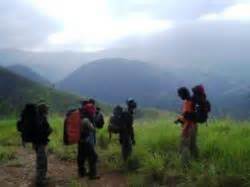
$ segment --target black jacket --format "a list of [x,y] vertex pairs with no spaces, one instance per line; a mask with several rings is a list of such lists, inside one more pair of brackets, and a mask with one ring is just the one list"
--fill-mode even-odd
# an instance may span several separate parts
[[120,133],[120,141],[131,139],[133,141],[134,141],[134,137],[133,120],[133,114],[127,111],[124,111],[122,114],[122,119],[121,121],[122,125],[122,129]]
[[35,130],[34,135],[35,135],[33,143],[37,145],[47,145],[49,141],[49,138],[48,138],[52,131],[52,130],[49,123],[48,122],[47,117],[44,115],[40,115],[39,118],[39,122],[37,128]]

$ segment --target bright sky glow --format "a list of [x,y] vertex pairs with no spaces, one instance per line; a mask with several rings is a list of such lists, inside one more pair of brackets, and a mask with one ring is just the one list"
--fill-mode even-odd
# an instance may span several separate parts
[[156,20],[143,13],[132,14],[127,16],[126,19],[118,20],[109,15],[109,9],[106,0],[38,0],[30,0],[40,12],[58,21],[62,26],[62,30],[49,36],[48,40],[51,45],[79,45],[82,50],[96,50],[104,48],[111,44],[111,43],[124,37],[133,36],[140,36],[149,34],[169,29],[173,26],[173,22],[166,20]]
[[220,20],[229,20],[236,21],[249,22],[250,20],[250,3],[244,3],[240,4],[237,4],[233,6],[226,8],[223,12],[219,13],[213,13],[207,14],[201,17],[200,19],[203,20],[213,21]]

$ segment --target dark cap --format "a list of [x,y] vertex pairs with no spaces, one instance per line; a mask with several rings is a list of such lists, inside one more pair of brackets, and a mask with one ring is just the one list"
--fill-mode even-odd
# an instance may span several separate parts
[[95,99],[91,98],[87,101],[90,103],[94,105],[95,105]]

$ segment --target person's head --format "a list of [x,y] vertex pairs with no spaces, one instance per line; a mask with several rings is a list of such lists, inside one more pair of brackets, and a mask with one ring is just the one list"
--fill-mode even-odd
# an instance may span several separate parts
[[90,98],[88,102],[94,105],[95,105],[96,102],[95,101],[93,98]]
[[42,103],[43,104],[39,104],[38,107],[39,113],[44,114],[42,115],[47,115],[48,113],[49,108],[48,107],[46,104]]
[[84,117],[86,117],[90,119],[91,120],[93,120],[93,118],[96,112],[96,108],[92,103],[88,102],[86,104],[81,107],[83,108],[80,108],[81,115]]
[[86,107],[86,104],[90,103],[89,102],[88,100],[83,100],[79,102],[81,103],[81,107],[82,109],[85,105]]
[[190,94],[189,90],[185,87],[180,87],[182,88],[179,88],[177,92],[178,92],[178,96],[183,100],[190,99]]
[[117,116],[121,115],[122,111],[123,113],[123,108],[119,105],[118,105],[114,107],[113,112],[114,115]]
[[100,107],[96,107],[96,111],[99,112],[101,111],[101,108]]
[[133,113],[136,108],[137,108],[137,104],[134,100],[133,98],[128,98],[126,101],[127,106],[128,110],[129,111]]

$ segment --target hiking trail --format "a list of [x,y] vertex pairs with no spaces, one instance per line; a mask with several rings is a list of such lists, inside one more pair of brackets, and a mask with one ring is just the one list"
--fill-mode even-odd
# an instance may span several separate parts
[[[52,154],[48,154],[48,171],[47,175],[48,179],[48,187],[66,187],[70,186],[103,187],[127,187],[127,182],[126,177],[122,175],[121,171],[110,171],[102,167],[99,172],[101,179],[97,180],[90,180],[86,177],[80,179],[77,174],[77,166],[75,161],[65,161],[59,160],[56,156]],[[34,151],[29,149],[23,148],[18,148],[16,155],[17,160],[11,161],[0,166],[0,187],[35,187],[35,162],[36,160]]]

